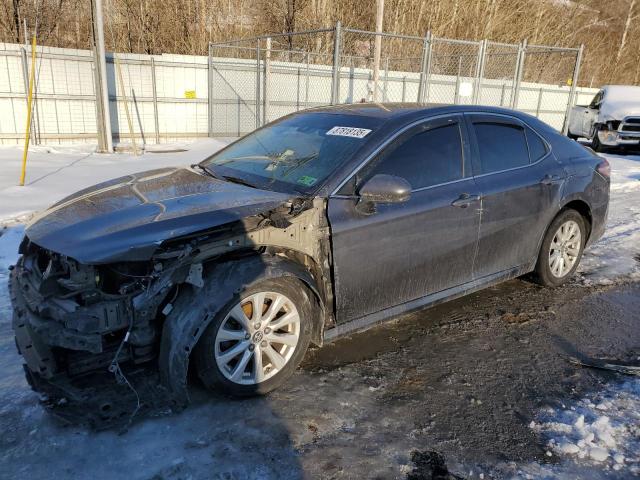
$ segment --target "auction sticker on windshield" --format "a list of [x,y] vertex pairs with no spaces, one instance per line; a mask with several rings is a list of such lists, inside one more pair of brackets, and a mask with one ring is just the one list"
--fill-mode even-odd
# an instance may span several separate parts
[[326,134],[329,135],[343,136],[357,138],[363,138],[372,131],[369,129],[352,127],[336,126],[329,130]]

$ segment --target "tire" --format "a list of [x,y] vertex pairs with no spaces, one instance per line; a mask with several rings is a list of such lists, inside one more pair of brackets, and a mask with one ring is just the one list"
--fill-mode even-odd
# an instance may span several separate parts
[[[302,282],[292,277],[281,277],[260,281],[241,291],[238,298],[233,300],[218,312],[203,334],[194,351],[196,371],[205,387],[213,391],[236,397],[243,397],[266,394],[283,384],[293,373],[302,360],[308,348],[311,336],[313,317],[309,291]],[[272,331],[269,327],[284,321],[292,321]],[[262,314],[258,317],[254,307],[262,303]],[[278,343],[285,335],[289,344]],[[262,368],[255,362],[259,352]],[[279,309],[271,313],[271,307]]]
[[567,133],[567,137],[572,140],[577,141],[579,138],[579,136],[573,134],[568,131]]
[[601,143],[599,139],[598,134],[599,129],[595,128],[594,133],[591,143],[591,145],[593,150],[599,153],[605,153],[607,149]]
[[[567,281],[575,272],[580,262],[584,248],[586,237],[585,219],[576,211],[568,208],[557,215],[548,228],[542,243],[535,269],[536,281],[542,285],[553,287],[561,285]],[[569,235],[569,231],[574,232],[576,228],[579,233],[579,238]],[[552,256],[562,258],[555,264]],[[573,262],[568,267],[568,260]],[[558,268],[561,261],[563,268]],[[563,239],[563,233],[568,236]]]

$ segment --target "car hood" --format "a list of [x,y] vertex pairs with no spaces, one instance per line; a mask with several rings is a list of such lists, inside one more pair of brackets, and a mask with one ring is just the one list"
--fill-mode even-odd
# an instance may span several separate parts
[[619,121],[629,116],[640,117],[640,100],[629,100],[625,102],[619,101],[604,102],[602,105],[599,113],[600,121],[619,120]]
[[82,263],[95,264],[117,261],[132,261],[149,259],[160,243],[167,240],[240,220],[246,217],[268,212],[290,198],[285,194],[257,189],[216,179],[187,168],[164,168],[130,175],[99,184],[76,193],[62,200],[34,218],[28,226],[25,233],[29,240],[42,247],[73,258]]

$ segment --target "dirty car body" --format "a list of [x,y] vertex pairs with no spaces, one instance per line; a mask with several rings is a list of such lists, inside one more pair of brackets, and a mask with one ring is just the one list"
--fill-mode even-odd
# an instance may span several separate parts
[[[188,403],[187,380],[191,355],[209,325],[244,288],[261,280],[286,277],[299,282],[309,294],[310,341],[318,345],[395,316],[465,294],[534,270],[547,228],[559,214],[569,209],[584,217],[584,246],[602,236],[608,207],[609,179],[598,171],[603,160],[533,117],[509,110],[481,107],[370,104],[320,108],[291,115],[260,129],[192,167],[154,170],[105,182],[67,197],[36,217],[28,226],[10,282],[17,347],[25,359],[27,376],[35,389],[65,388],[76,379],[112,368],[141,366],[158,372],[176,406]],[[199,292],[207,292],[207,305],[202,316],[188,315]],[[419,164],[433,154],[439,164]],[[493,127],[506,132],[496,142]],[[526,155],[525,164],[517,164],[517,156]],[[480,162],[500,163],[491,167]]]

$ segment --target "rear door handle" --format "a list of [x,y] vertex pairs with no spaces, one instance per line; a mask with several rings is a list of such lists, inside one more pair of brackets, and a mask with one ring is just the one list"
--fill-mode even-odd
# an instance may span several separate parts
[[541,179],[540,183],[546,185],[551,185],[560,181],[561,177],[558,175],[551,175],[547,174]]
[[451,204],[452,206],[462,208],[467,208],[471,204],[480,201],[480,195],[472,195],[465,193],[463,193],[455,200]]

